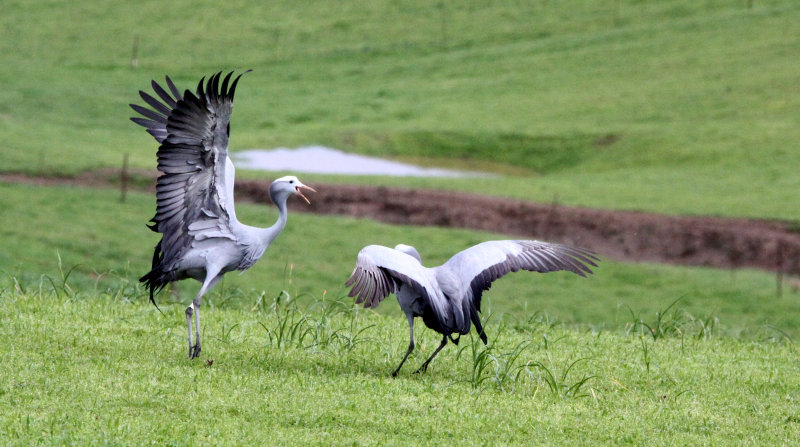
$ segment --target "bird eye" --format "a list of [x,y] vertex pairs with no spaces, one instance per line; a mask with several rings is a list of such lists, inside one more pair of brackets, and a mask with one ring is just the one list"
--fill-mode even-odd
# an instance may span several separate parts
[[290,184],[294,184],[294,180],[290,180],[289,182]]

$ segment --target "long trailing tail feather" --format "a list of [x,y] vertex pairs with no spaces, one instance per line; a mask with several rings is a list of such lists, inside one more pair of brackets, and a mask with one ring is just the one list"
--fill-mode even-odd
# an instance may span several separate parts
[[161,260],[161,241],[155,247],[152,262],[152,270],[140,278],[138,281],[144,283],[149,290],[149,297],[150,301],[162,315],[164,314],[154,300],[154,295],[160,291],[168,282],[164,279],[164,274],[160,271],[159,267]]
[[469,300],[470,318],[472,322],[475,326],[477,332],[484,345],[488,345],[488,341],[487,336],[485,333],[479,317],[479,313],[477,309],[473,300]]

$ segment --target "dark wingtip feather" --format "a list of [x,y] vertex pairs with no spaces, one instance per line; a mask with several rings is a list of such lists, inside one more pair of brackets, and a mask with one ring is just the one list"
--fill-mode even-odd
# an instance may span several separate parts
[[169,76],[165,76],[166,82],[166,83],[172,94],[175,98],[177,100],[175,101],[180,100],[181,96],[180,91],[175,85]]
[[173,108],[177,105],[177,101],[181,98],[179,97],[173,98],[170,94],[163,89],[159,84],[152,80],[151,86],[156,94],[171,108]]
[[166,122],[167,117],[161,114],[156,111],[151,110],[144,107],[133,104],[130,104],[131,108],[138,113],[145,117],[155,121]]
[[140,90],[139,92],[140,96],[146,103],[152,107],[157,111],[162,114],[166,116],[170,115],[171,109],[147,93]]
[[196,96],[201,99],[205,97],[204,92],[205,76],[200,79],[196,91]]
[[230,79],[232,76],[234,72],[230,72],[224,77],[220,93],[223,96],[227,96],[228,92],[227,90]]
[[220,76],[221,76],[222,71],[216,73],[211,76],[206,84],[206,97],[211,101],[216,101],[219,95],[218,81]]
[[355,281],[356,271],[354,271],[345,283],[345,287],[349,287],[353,285]]
[[147,119],[139,117],[130,117],[129,119],[140,126],[149,128],[151,127],[150,123],[152,123],[152,120]]
[[247,73],[252,70],[249,70],[246,72],[238,75],[234,80],[231,86],[228,96],[229,96],[231,100],[233,100],[235,92],[236,87],[240,79],[243,75],[243,74]]

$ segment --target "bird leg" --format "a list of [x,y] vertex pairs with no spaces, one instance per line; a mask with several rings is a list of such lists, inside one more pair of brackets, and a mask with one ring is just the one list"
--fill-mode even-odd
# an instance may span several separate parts
[[406,353],[403,359],[395,370],[392,374],[392,377],[396,377],[400,369],[403,365],[406,360],[415,347],[413,325],[413,320],[414,316],[412,314],[408,314],[407,317],[409,322],[410,332],[410,340],[408,348]]
[[[201,350],[200,337],[199,305],[200,301],[200,295],[186,308],[186,315],[188,331],[189,351],[189,358],[192,359],[198,357]],[[192,337],[192,317],[194,317],[196,327],[195,332],[195,341],[193,345]]]
[[195,342],[193,355],[192,359],[198,357],[201,351],[200,332],[200,315],[199,308],[200,300],[199,298],[193,301],[192,306],[194,309],[194,315],[196,328],[195,333]]
[[185,310],[188,332],[189,356],[190,359],[194,358],[193,354],[192,333],[192,325],[193,305],[191,305]]
[[415,373],[416,374],[423,373],[421,372],[426,372],[428,366],[431,361],[444,347],[447,343],[447,339],[448,339],[447,335],[444,335],[442,341],[435,351],[432,354],[420,367]]
[[[196,298],[186,309],[186,315],[188,331],[189,351],[189,358],[192,359],[198,357],[201,350],[200,337],[199,299]],[[193,314],[196,327],[195,332],[195,342],[193,345],[192,334],[192,320]]]
[[[214,270],[207,270],[207,276],[196,297],[186,311],[187,322],[189,338],[189,358],[193,359],[198,357],[201,351],[200,332],[200,314],[199,309],[204,293],[218,282],[221,277],[219,274],[219,269]],[[195,342],[192,346],[192,323],[191,319],[194,314],[195,325]]]

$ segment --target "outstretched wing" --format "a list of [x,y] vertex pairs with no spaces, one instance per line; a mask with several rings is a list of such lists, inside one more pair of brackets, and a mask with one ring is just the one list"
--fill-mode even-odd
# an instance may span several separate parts
[[[141,98],[154,110],[131,104],[132,108],[146,118],[135,117],[130,119],[144,127],[161,144],[158,150],[158,169],[163,173],[157,180],[157,209],[150,229],[163,234],[158,263],[175,263],[194,241],[217,237],[233,238],[230,231],[230,216],[232,212],[232,197],[227,197],[232,189],[232,166],[226,166],[229,162],[227,155],[230,119],[235,89],[241,74],[230,83],[233,73],[229,73],[220,83],[221,72],[210,77],[206,85],[202,78],[194,94],[187,89],[182,95],[167,76],[166,83],[170,93],[153,81],[153,89],[163,102],[141,91]],[[161,266],[168,271],[170,266]]]
[[525,270],[543,273],[565,270],[570,271],[584,277],[592,272],[589,266],[597,266],[596,261],[600,261],[592,252],[584,249],[532,240],[503,240],[483,242],[458,253],[437,269],[444,269],[457,276],[462,284],[469,284],[476,310],[480,310],[480,300],[482,292],[489,289],[493,281],[511,272]]
[[130,104],[130,107],[146,118],[136,117],[131,118],[132,121],[142,126],[147,128],[147,132],[155,138],[158,143],[162,143],[167,138],[167,124],[168,118],[172,111],[183,97],[170,78],[166,75],[166,84],[169,90],[169,93],[154,80],[150,82],[154,91],[161,99],[163,103],[157,99],[143,91],[139,92],[140,96],[147,104],[151,106],[154,110],[134,104]]
[[369,245],[361,250],[358,255],[356,265],[352,274],[344,285],[352,288],[348,296],[357,298],[356,304],[364,303],[364,307],[374,308],[391,293],[395,293],[403,283],[410,287],[423,298],[429,301],[439,301],[433,298],[440,294],[431,271],[420,264],[418,260],[403,252],[387,247],[376,245]]

